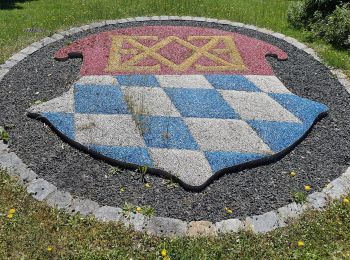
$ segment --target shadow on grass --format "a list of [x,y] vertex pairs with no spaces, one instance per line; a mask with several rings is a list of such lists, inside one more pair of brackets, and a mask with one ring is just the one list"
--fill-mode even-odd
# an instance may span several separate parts
[[36,0],[0,0],[0,10],[5,9],[20,9],[23,7],[18,6],[18,3],[22,3],[27,2],[34,1]]

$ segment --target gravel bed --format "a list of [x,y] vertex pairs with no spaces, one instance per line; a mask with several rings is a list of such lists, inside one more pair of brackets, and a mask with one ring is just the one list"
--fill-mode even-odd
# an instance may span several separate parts
[[[1,92],[0,101],[0,125],[15,126],[9,130],[10,138],[10,149],[18,154],[23,161],[42,178],[57,186],[59,190],[67,191],[76,196],[96,201],[101,205],[116,206],[123,207],[125,201],[137,205],[149,205],[156,209],[156,216],[176,218],[189,221],[194,220],[209,220],[213,222],[236,217],[240,218],[264,213],[290,203],[292,193],[304,189],[304,185],[310,185],[313,191],[320,190],[330,181],[341,175],[350,164],[350,140],[347,136],[350,132],[350,96],[324,65],[313,59],[310,55],[279,39],[248,29],[200,22],[180,21],[128,23],[120,25],[107,26],[76,34],[49,45],[25,59],[13,68],[0,83]],[[81,59],[72,59],[65,62],[54,61],[53,56],[58,49],[75,40],[92,33],[129,26],[152,25],[168,25],[166,24],[210,27],[237,32],[266,41],[279,47],[288,53],[290,59],[281,62],[271,57],[268,58],[278,76],[289,90],[300,96],[323,103],[329,107],[329,114],[314,126],[312,130],[307,136],[295,149],[280,160],[274,163],[225,175],[216,180],[201,192],[193,192],[168,184],[163,178],[148,175],[147,179],[151,184],[152,188],[145,188],[139,173],[131,171],[123,171],[114,174],[110,173],[111,165],[96,159],[66,144],[50,129],[41,122],[27,117],[25,113],[26,109],[37,100],[49,100],[67,91],[72,83],[78,79],[81,63]],[[227,215],[225,211],[225,207],[233,209],[233,214]],[[293,178],[289,174],[292,169],[298,174]]]

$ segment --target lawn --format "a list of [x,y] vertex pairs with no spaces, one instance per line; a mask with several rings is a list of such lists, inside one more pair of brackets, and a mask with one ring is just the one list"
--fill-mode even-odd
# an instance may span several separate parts
[[[308,259],[350,258],[350,203],[342,202],[332,204],[325,212],[309,212],[300,219],[288,227],[276,230],[264,235],[255,235],[248,232],[222,236],[215,238],[182,238],[170,239],[152,237],[134,232],[114,223],[107,224],[98,222],[91,218],[82,218],[76,215],[72,216],[51,208],[31,198],[22,187],[8,177],[5,172],[0,170],[0,259],[132,259],[161,259],[160,255],[161,249],[166,249],[171,259],[279,259],[295,258]],[[298,246],[298,241],[303,241],[305,246]],[[9,216],[11,208],[15,210],[14,214]]]
[[[322,212],[309,212],[289,226],[264,235],[256,235],[249,233],[243,233],[221,236],[217,238],[183,238],[169,239],[152,237],[129,230],[115,223],[106,224],[97,222],[93,219],[70,215],[50,208],[43,203],[38,202],[31,198],[21,186],[7,176],[5,171],[0,170],[0,259],[80,259],[161,259],[160,250],[166,249],[171,259],[281,259],[294,258],[309,259],[350,258],[350,205],[347,201],[334,203]],[[0,0],[0,63],[4,62],[11,55],[33,42],[61,30],[95,21],[138,16],[169,15],[180,15],[203,16],[242,22],[268,28],[295,37],[311,46],[331,65],[343,69],[350,77],[350,51],[336,49],[322,41],[310,42],[308,33],[290,29],[286,21],[286,11],[290,1],[280,0],[201,0],[148,0],[144,1],[122,0],[4,0]],[[305,246],[298,246],[298,241],[303,241]],[[9,214],[11,209],[16,212]]]
[[4,62],[12,54],[31,43],[46,36],[50,35],[59,30],[100,20],[104,20],[140,16],[167,15],[180,15],[203,16],[230,20],[265,27],[295,37],[313,47],[328,64],[343,69],[350,77],[350,53],[347,49],[340,51],[321,41],[309,42],[311,36],[307,33],[293,30],[287,26],[286,13],[290,1],[284,0],[214,0],[149,0],[145,1],[135,0],[22,0],[1,0],[0,7],[0,63]]

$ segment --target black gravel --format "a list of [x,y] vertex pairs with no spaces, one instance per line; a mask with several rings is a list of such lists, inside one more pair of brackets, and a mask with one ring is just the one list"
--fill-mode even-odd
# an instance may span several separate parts
[[[9,130],[11,150],[17,153],[23,161],[41,177],[51,182],[60,189],[71,192],[73,195],[94,200],[103,205],[122,207],[126,201],[137,205],[149,205],[156,209],[156,216],[171,217],[187,220],[204,220],[219,221],[223,219],[264,213],[290,203],[292,192],[303,190],[305,185],[311,185],[313,191],[321,189],[331,180],[342,174],[350,164],[350,140],[348,136],[350,132],[350,96],[345,90],[332,76],[326,67],[315,60],[310,56],[283,41],[251,30],[222,25],[193,22],[175,21],[171,22],[157,22],[131,23],[118,26],[109,26],[80,33],[45,47],[18,64],[5,77],[1,83],[0,108],[1,114],[0,125],[16,125]],[[137,172],[123,171],[118,174],[109,174],[111,166],[84,153],[66,144],[49,128],[39,121],[27,117],[25,111],[35,100],[49,100],[67,91],[72,83],[78,79],[81,60],[77,59],[60,62],[53,60],[53,53],[68,43],[89,34],[121,27],[141,25],[157,25],[168,24],[211,27],[237,32],[269,42],[281,48],[289,54],[289,60],[281,62],[273,58],[268,58],[274,68],[276,74],[294,94],[326,104],[330,109],[329,114],[314,126],[306,138],[291,152],[276,163],[225,175],[214,182],[201,192],[189,192],[180,187],[170,187],[164,179],[154,176],[147,176],[147,180],[152,184],[152,188],[146,189]],[[233,208],[233,214],[225,215],[224,207]],[[289,174],[294,169],[298,175],[292,178]],[[119,191],[124,186],[125,192]]]

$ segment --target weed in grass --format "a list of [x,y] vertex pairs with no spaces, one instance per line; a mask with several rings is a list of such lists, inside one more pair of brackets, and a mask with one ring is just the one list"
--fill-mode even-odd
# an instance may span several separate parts
[[305,202],[306,202],[307,196],[307,194],[306,193],[301,191],[296,191],[298,192],[293,192],[292,195],[293,200],[297,203],[301,204]]
[[141,166],[137,169],[137,173],[138,171],[141,175],[141,178],[142,182],[147,183],[146,176],[148,170],[148,166],[146,165],[142,166]]
[[0,126],[0,140],[5,141],[3,142],[8,143],[9,141],[9,135],[7,131],[5,130],[6,129]]

